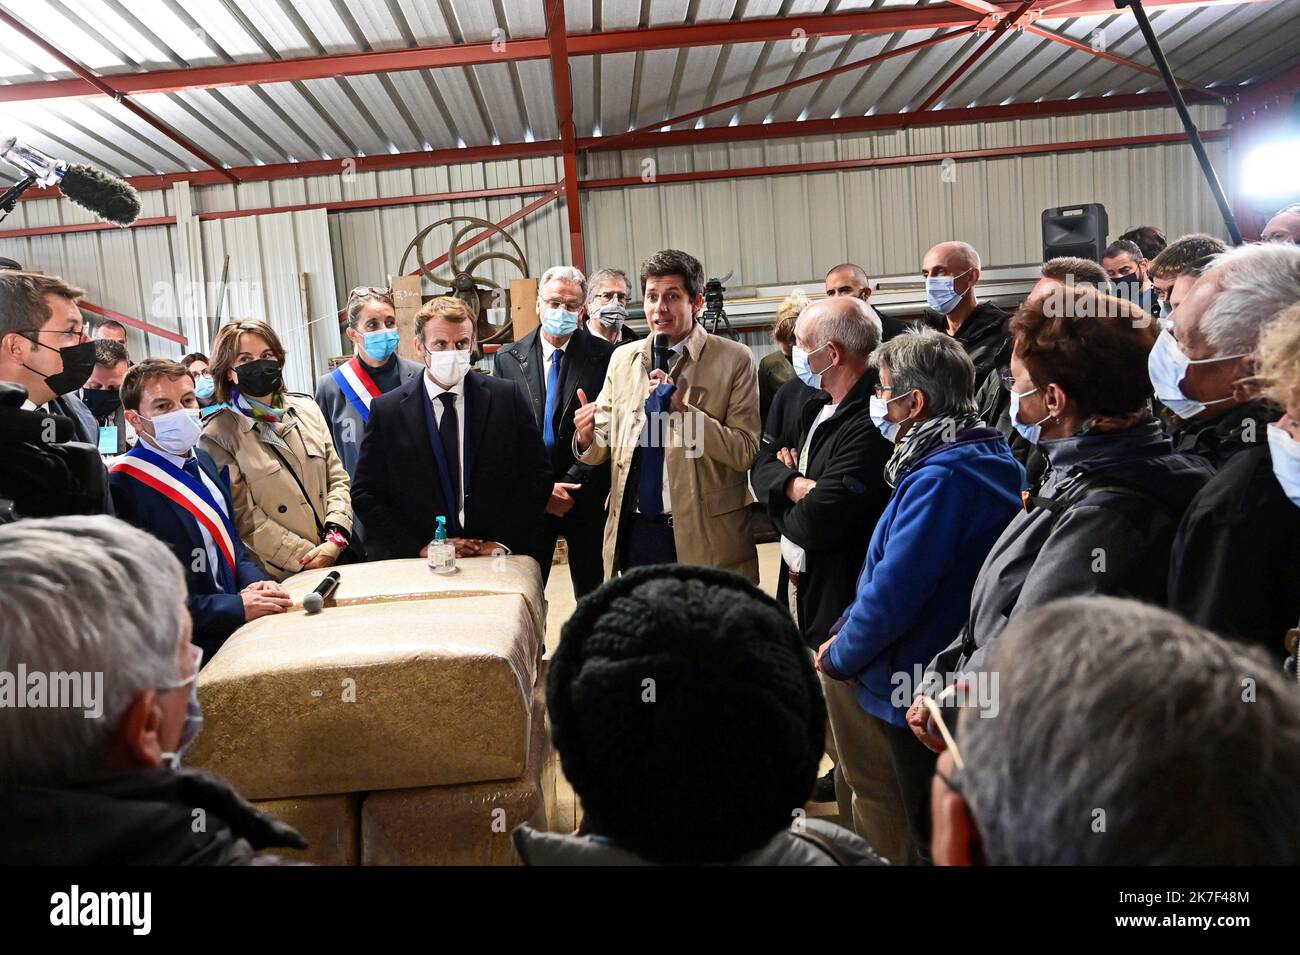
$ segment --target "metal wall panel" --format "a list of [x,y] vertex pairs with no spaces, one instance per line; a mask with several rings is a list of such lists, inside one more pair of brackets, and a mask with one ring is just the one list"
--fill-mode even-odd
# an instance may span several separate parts
[[[1113,237],[1139,224],[1156,224],[1172,237],[1195,230],[1224,235],[1223,224],[1186,143],[1094,151],[962,160],[947,168],[937,163],[768,177],[625,187],[619,202],[602,192],[587,193],[583,201],[588,263],[635,270],[646,253],[674,245],[701,254],[711,275],[736,269],[736,284],[817,282],[827,266],[846,260],[860,262],[872,274],[915,272],[927,247],[955,237],[975,244],[987,265],[1016,265],[1040,260],[1041,210],[1054,206],[1100,201],[1107,207]],[[690,149],[628,151],[616,156],[597,154],[585,159],[587,176],[624,176],[781,165],[815,161],[908,155],[1177,132],[1180,128],[1174,111],[1090,115],[758,143],[710,144]],[[1221,107],[1195,106],[1192,113],[1201,129],[1220,129],[1225,118]],[[1225,140],[1206,144],[1228,189],[1231,172]]]

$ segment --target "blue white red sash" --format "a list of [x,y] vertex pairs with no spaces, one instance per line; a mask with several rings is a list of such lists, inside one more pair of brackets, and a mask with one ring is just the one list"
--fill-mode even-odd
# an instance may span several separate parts
[[349,361],[338,367],[332,372],[332,376],[349,402],[357,411],[363,422],[368,423],[371,400],[383,393],[375,383],[368,370],[358,357],[354,356]]
[[111,471],[124,473],[150,487],[190,513],[211,535],[227,565],[232,581],[237,579],[234,541],[236,534],[233,524],[204,482],[196,480],[141,442],[114,464]]

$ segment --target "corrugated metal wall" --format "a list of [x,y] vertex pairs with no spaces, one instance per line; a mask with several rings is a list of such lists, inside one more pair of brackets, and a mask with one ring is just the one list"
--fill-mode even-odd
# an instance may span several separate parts
[[[926,248],[942,239],[961,238],[980,248],[987,266],[1033,263],[1041,257],[1039,213],[1050,206],[1099,201],[1108,209],[1112,237],[1137,224],[1160,225],[1170,237],[1197,230],[1223,235],[1223,227],[1187,144],[960,161],[950,182],[936,164],[680,184],[659,184],[586,192],[583,211],[589,268],[616,266],[633,273],[646,255],[670,245],[699,254],[711,275],[736,270],[732,286],[819,281],[829,264],[857,260],[873,274],[914,273]],[[340,307],[351,287],[384,283],[417,230],[447,215],[466,213],[498,221],[537,197],[511,197],[334,213],[294,213],[202,223],[209,315],[224,251],[232,255],[231,279],[262,285],[242,313],[266,316],[281,330],[301,324],[296,275],[310,272],[313,318]],[[795,140],[716,145],[586,156],[584,177],[640,176],[650,158],[657,174],[1076,141],[1180,131],[1173,110],[1154,110]],[[177,288],[176,229],[164,227],[0,241],[0,254],[78,282],[101,305],[175,329],[177,317],[160,309],[158,289]],[[561,174],[557,158],[539,158],[193,189],[194,210],[207,212],[557,182]],[[569,260],[561,202],[555,201],[510,228],[535,274]],[[89,221],[70,203],[44,200],[21,203],[6,228]],[[178,355],[177,345],[132,332],[134,352]],[[1202,130],[1223,127],[1223,109],[1199,105],[1191,109]],[[1226,141],[1207,143],[1226,188],[1232,189]],[[169,193],[145,193],[144,216],[171,215]],[[320,368],[333,341],[329,322],[320,322],[315,337]],[[500,283],[516,276],[511,266],[490,261],[487,273]],[[425,246],[430,255],[442,254],[451,237],[445,228]],[[496,241],[475,250],[504,248]]]
[[[1180,144],[1109,150],[958,161],[948,182],[939,163],[785,176],[632,187],[586,193],[583,212],[589,264],[633,269],[651,252],[672,245],[698,254],[711,275],[736,269],[733,285],[781,284],[821,280],[827,267],[846,260],[862,264],[872,275],[916,272],[926,248],[944,239],[963,239],[979,248],[986,265],[1017,265],[1041,260],[1040,214],[1044,208],[1095,201],[1106,205],[1112,238],[1138,224],[1157,224],[1171,237],[1198,230],[1225,236],[1221,220],[1188,145]],[[805,140],[723,144],[587,156],[584,174],[590,178],[641,177],[650,159],[657,174],[946,152],[1178,132],[1181,128],[1173,109],[921,129]],[[1225,121],[1222,108],[1199,106],[1192,113],[1201,129],[1219,129]],[[1231,186],[1226,141],[1206,144],[1227,189]]]

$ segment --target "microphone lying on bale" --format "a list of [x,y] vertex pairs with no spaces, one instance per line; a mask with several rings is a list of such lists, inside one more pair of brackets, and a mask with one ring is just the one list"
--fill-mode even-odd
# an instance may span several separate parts
[[330,571],[314,590],[303,598],[303,608],[309,614],[319,613],[323,609],[324,601],[330,597],[337,586],[340,575],[338,571]]

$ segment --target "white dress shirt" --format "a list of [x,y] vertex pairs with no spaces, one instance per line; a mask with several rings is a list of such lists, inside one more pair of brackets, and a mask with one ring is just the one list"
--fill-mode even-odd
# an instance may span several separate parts
[[[219,562],[224,563],[224,558],[220,555],[214,538],[204,523],[196,520],[207,552],[209,572],[216,583],[220,586],[220,578],[217,572]],[[141,439],[151,451],[155,452],[178,469],[183,469],[185,464],[196,457],[193,452],[185,456],[177,456],[157,446],[146,435],[141,435]],[[221,488],[212,481],[204,469],[200,467],[200,475],[204,484],[210,493],[220,511],[230,518]],[[231,581],[237,587],[238,582]]]
[[[783,535],[780,539],[781,554],[788,568],[800,574],[806,570],[807,562],[806,550]],[[798,462],[801,476],[806,471],[808,456],[813,436],[820,425],[831,417],[838,408],[838,404],[829,404],[824,406],[812,423],[800,454]]]
[[464,496],[465,488],[465,455],[464,457],[466,419],[465,415],[464,378],[449,390],[432,381],[427,372],[424,376],[425,389],[434,411],[436,425],[440,427],[445,405],[438,396],[448,392],[456,396],[453,403],[457,414],[458,432],[458,458],[461,469],[461,478],[459,482],[458,520],[461,528],[465,526]]

